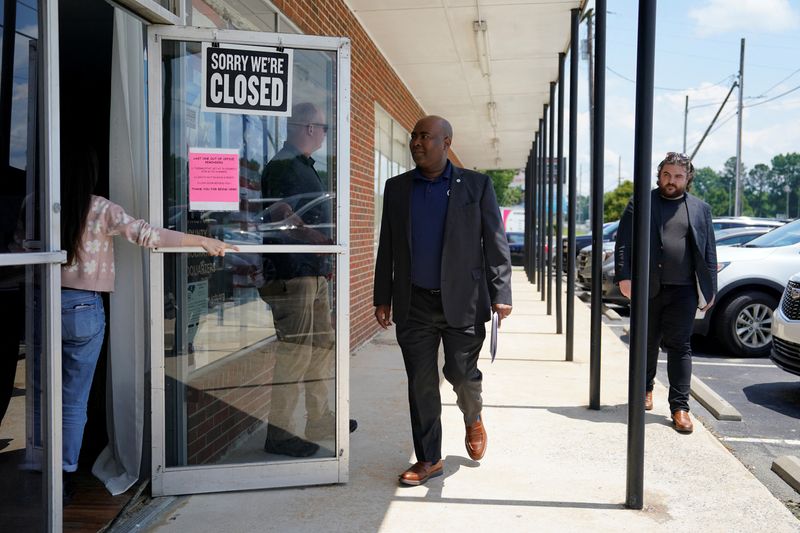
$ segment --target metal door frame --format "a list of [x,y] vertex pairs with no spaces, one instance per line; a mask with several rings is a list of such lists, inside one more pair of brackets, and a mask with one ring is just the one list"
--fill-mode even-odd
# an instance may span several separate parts
[[149,263],[151,284],[149,301],[151,368],[152,491],[154,496],[253,489],[348,482],[349,472],[349,304],[350,266],[349,262],[350,166],[350,42],[347,38],[151,25],[147,34],[150,220],[156,225],[163,225],[163,195],[162,96],[161,43],[162,39],[294,48],[337,52],[336,78],[337,132],[335,151],[336,163],[336,240],[334,245],[262,245],[240,246],[240,253],[262,253],[303,252],[336,254],[336,351],[335,355],[336,441],[338,448],[336,457],[290,461],[178,467],[166,467],[165,425],[164,298],[163,293],[164,253],[203,252],[201,248],[161,248],[150,255]]

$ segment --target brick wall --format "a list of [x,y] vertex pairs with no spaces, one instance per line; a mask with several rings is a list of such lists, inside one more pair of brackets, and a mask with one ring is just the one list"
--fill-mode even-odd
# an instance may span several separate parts
[[[350,226],[351,282],[350,310],[351,322],[350,327],[351,349],[355,348],[371,337],[378,328],[373,316],[372,289],[374,260],[373,241],[374,207],[374,156],[373,152],[375,123],[374,102],[378,103],[407,130],[411,131],[417,120],[426,115],[374,44],[356,18],[342,0],[273,0],[274,4],[306,34],[348,37],[352,44],[351,71],[351,127],[350,150],[351,157],[350,192],[351,205]],[[454,163],[459,160],[453,156]]]
[[210,369],[193,374],[186,384],[187,434],[187,465],[217,463],[228,451],[235,451],[241,440],[264,425],[267,420],[271,403],[276,342],[272,342],[234,358],[226,358]]

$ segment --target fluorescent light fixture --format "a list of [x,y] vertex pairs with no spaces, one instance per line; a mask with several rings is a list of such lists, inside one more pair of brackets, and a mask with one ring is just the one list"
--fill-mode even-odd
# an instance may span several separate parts
[[495,101],[491,101],[487,103],[488,109],[489,119],[493,128],[497,128],[497,106]]
[[476,44],[479,67],[483,76],[487,77],[491,75],[490,64],[490,59],[488,45],[488,41],[487,24],[485,20],[477,20],[473,22],[473,28]]

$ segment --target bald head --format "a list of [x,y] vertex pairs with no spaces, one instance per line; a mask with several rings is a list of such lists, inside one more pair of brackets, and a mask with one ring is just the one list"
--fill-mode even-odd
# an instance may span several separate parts
[[432,115],[424,117],[417,122],[411,134],[409,145],[413,159],[423,176],[433,179],[441,175],[447,163],[447,157],[452,139],[452,127],[447,120],[439,116]]
[[328,125],[325,122],[325,117],[318,107],[308,101],[294,105],[292,109],[292,114],[287,123],[287,140],[298,149],[307,156],[320,148],[324,140]]

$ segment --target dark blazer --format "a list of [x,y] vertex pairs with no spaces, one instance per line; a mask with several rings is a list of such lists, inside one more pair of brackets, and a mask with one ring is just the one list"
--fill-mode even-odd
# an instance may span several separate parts
[[[491,180],[488,176],[453,166],[444,234],[441,270],[441,293],[445,317],[450,327],[466,327],[491,319],[491,303],[511,304],[511,264],[508,244]],[[374,277],[374,305],[392,305],[394,321],[402,324],[408,316],[411,291],[411,198],[414,170],[391,178],[386,182],[379,244]]]
[[[684,197],[684,204],[688,212],[688,218],[691,231],[690,238],[694,262],[698,293],[698,307],[703,308],[717,292],[717,268],[716,247],[710,205],[687,192]],[[633,198],[626,207],[621,219],[616,239],[615,250],[615,282],[631,279],[632,262],[631,257],[633,221]],[[649,277],[649,298],[657,296],[661,285],[662,245],[663,239],[660,209],[652,208],[651,213]],[[651,191],[651,206],[657,206],[659,199],[658,188]]]

